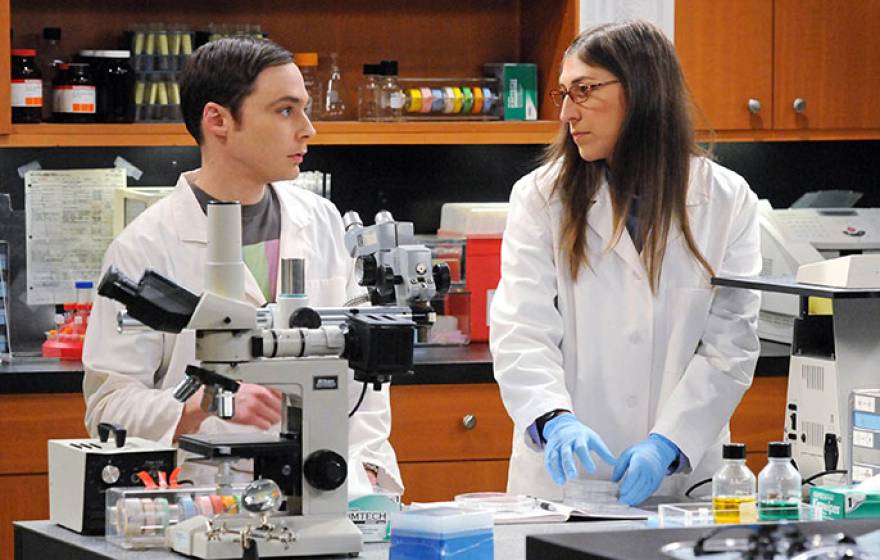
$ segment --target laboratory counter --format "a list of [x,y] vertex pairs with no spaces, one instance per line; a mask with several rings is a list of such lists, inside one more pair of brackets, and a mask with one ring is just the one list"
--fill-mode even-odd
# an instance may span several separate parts
[[[414,375],[394,376],[393,385],[418,385],[494,383],[491,354],[487,343],[475,343],[465,346],[433,347],[416,347],[414,358]],[[83,372],[81,363],[48,358],[20,358],[13,362],[0,364],[0,394],[81,393]],[[788,372],[789,345],[763,341],[756,371],[756,377],[786,376]]]
[[[181,560],[187,557],[166,550],[128,551],[106,541],[104,537],[85,537],[48,521],[15,522],[15,560],[43,560],[47,558],[63,558],[67,560]],[[644,527],[644,522],[626,521],[589,522],[522,525],[503,525],[495,527],[494,557],[499,560],[525,560],[526,536],[531,535],[557,534],[634,529]],[[390,545],[386,543],[366,543],[359,558],[366,560],[384,560],[388,558]]]

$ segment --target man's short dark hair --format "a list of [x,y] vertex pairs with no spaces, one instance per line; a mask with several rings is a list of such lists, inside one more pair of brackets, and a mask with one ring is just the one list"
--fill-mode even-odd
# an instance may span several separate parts
[[229,109],[233,117],[238,120],[242,102],[253,90],[256,79],[264,69],[293,62],[292,53],[270,40],[242,36],[226,38],[208,43],[197,49],[187,62],[182,72],[180,80],[181,109],[186,128],[200,145],[203,139],[201,122],[204,106],[209,102],[214,102]]

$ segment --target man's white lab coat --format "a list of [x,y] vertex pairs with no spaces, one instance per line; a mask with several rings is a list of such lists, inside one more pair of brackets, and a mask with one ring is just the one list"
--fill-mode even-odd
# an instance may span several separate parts
[[[86,427],[94,435],[100,422],[114,422],[123,425],[131,435],[170,444],[184,406],[172,397],[172,390],[182,378],[187,365],[196,363],[194,331],[188,330],[177,335],[163,333],[119,334],[116,329],[116,313],[123,306],[106,298],[97,297],[92,311],[83,351],[84,376],[83,390],[86,403]],[[207,219],[183,174],[172,193],[140,214],[112,243],[105,254],[103,269],[113,265],[136,281],[148,267],[199,295],[204,289],[204,267],[207,245]],[[343,242],[344,229],[339,213],[330,202],[302,189],[282,185],[274,186],[281,206],[280,258],[305,257],[306,293],[312,306],[339,306],[364,292],[353,279],[353,259],[347,255]],[[350,421],[349,494],[355,496],[371,492],[362,462],[380,466],[379,483],[390,489],[401,490],[400,475],[394,452],[388,440],[391,427],[389,392],[386,384],[380,393],[368,388],[364,402]],[[210,417],[202,423],[199,433],[249,432],[258,429]],[[245,271],[246,299],[257,306],[265,303],[264,295],[249,269]],[[213,482],[206,471],[193,465],[182,476]],[[349,378],[349,401],[353,408],[362,386]]]

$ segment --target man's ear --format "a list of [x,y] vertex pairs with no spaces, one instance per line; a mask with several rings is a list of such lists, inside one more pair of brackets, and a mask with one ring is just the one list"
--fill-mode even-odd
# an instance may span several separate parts
[[231,112],[225,107],[214,102],[207,102],[203,108],[201,125],[203,136],[208,137],[214,137],[220,139],[225,139],[233,125],[233,118]]

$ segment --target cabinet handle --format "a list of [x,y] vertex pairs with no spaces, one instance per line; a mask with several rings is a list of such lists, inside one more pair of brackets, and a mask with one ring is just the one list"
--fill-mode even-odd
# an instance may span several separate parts
[[465,429],[471,430],[477,425],[477,420],[476,416],[471,414],[466,414],[462,419],[462,423]]
[[805,112],[806,106],[806,101],[802,98],[796,98],[793,103],[793,108],[795,112],[801,114]]
[[748,110],[753,114],[758,114],[761,109],[761,103],[758,99],[750,98],[747,103]]

